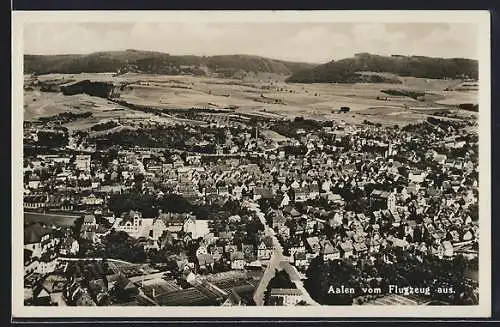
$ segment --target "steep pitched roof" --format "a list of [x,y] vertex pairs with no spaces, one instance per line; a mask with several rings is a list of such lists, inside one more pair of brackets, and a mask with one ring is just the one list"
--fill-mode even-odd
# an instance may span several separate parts
[[308,237],[306,240],[306,241],[311,248],[313,248],[320,245],[319,238],[316,236],[312,237]]
[[243,252],[239,251],[234,251],[236,252],[231,252],[230,257],[231,261],[238,260],[244,260],[244,256]]
[[273,246],[273,241],[272,237],[268,236],[265,236],[262,240],[268,249],[269,249],[273,248],[274,244]]
[[95,215],[89,214],[88,214],[84,216],[84,224],[94,224],[96,223],[96,219]]
[[213,264],[214,262],[213,256],[208,254],[203,254],[198,256],[197,257],[198,261],[200,266],[209,264]]
[[295,260],[306,260],[306,253],[302,251],[297,251],[299,252],[296,252],[294,256],[295,258]]
[[29,195],[24,197],[24,202],[27,203],[42,203],[46,202],[46,196],[40,195]]
[[343,251],[347,252],[352,251],[353,247],[353,246],[352,242],[348,241],[341,243],[340,246]]

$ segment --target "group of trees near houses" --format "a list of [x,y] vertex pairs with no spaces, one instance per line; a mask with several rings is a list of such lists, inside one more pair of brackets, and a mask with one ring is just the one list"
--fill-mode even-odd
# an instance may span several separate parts
[[327,122],[323,123],[319,121],[311,119],[306,119],[302,117],[295,117],[294,120],[286,121],[281,121],[274,124],[269,128],[272,130],[282,135],[289,137],[297,137],[297,131],[301,129],[305,131],[313,131],[318,130],[326,126],[331,125],[331,122]]
[[[440,119],[433,117],[428,117],[426,122],[406,125],[401,129],[405,132],[411,132],[420,135],[428,135],[432,134],[442,138],[453,135],[452,132],[447,131],[450,129],[454,130],[465,127],[468,123],[461,121],[453,121]],[[478,146],[477,143],[478,140],[477,135],[467,135],[456,138],[456,141],[464,141],[466,142],[463,147],[456,148],[443,145],[433,147],[438,153],[446,155],[448,159],[467,158],[473,162],[477,161]],[[415,152],[423,159],[425,156],[425,152],[421,146],[421,142],[412,141],[406,143],[406,148]],[[435,169],[437,164],[430,158],[427,160],[422,160],[414,165],[417,168],[425,169],[428,166]],[[399,153],[397,159],[402,162],[406,162],[406,158],[404,157],[404,153]]]
[[301,156],[305,155],[308,151],[307,147],[303,145],[294,146],[290,145],[287,145],[282,147],[283,151],[288,155]]
[[379,127],[380,128],[382,126],[381,123],[374,123],[369,121],[365,119],[364,121],[363,119],[363,124],[366,125]]
[[196,209],[191,203],[180,195],[174,194],[167,194],[163,197],[159,198],[151,194],[147,194],[140,192],[128,192],[130,193],[116,194],[111,195],[109,202],[109,209],[114,212],[117,217],[124,212],[128,212],[131,210],[141,211],[144,217],[156,217],[160,208],[163,212],[182,213],[191,212]]
[[147,256],[143,246],[139,244],[135,239],[129,236],[126,232],[120,231],[112,231],[103,238],[100,245],[96,245],[85,254],[90,257],[107,258],[118,259],[135,263],[142,263],[146,262]]
[[[91,257],[95,256],[93,251],[94,249],[94,244],[92,244],[92,241],[82,236],[82,230],[84,219],[82,215],[75,220],[73,224],[70,228],[70,235],[78,242],[79,246],[79,250],[77,254],[74,255],[77,257]],[[101,219],[103,217],[97,216],[97,223],[109,228],[112,225],[105,219]],[[67,256],[72,256],[71,254]]]
[[[386,251],[391,253],[392,263],[385,262],[382,258],[382,254],[378,254],[375,263],[366,258],[359,259],[356,264],[349,260],[339,260],[324,262],[320,256],[313,259],[306,273],[308,279],[303,283],[313,299],[324,305],[351,305],[356,298],[361,305],[366,294],[361,289],[370,287],[374,288],[378,287],[382,290],[381,296],[389,294],[389,285],[397,285],[401,288],[406,286],[417,287],[430,287],[430,295],[421,299],[425,301],[442,301],[454,305],[472,305],[478,303],[478,298],[474,291],[478,283],[468,278],[471,271],[478,271],[478,260],[469,260],[459,254],[451,260],[443,260],[431,255],[424,256],[421,262],[414,254],[396,248]],[[355,292],[351,293],[336,294],[328,293],[330,287],[342,288],[353,288]],[[454,290],[447,292],[439,292],[438,288]]]
[[479,111],[479,107],[478,104],[468,103],[463,103],[458,105],[458,107],[461,109],[469,111],[477,112]]
[[89,281],[99,279],[104,279],[108,275],[112,274],[113,272],[110,268],[108,262],[105,260],[99,260],[99,261],[92,259],[83,259],[79,261],[69,261],[64,274],[69,279],[72,277],[81,277]]
[[[187,130],[183,125],[177,125],[173,126],[162,126],[151,128],[146,128],[135,130],[123,130],[107,133],[105,137],[94,137],[93,140],[99,148],[105,149],[117,145],[124,147],[134,147],[171,148],[196,152],[207,153],[215,153],[215,143],[224,143],[226,140],[224,130],[215,128],[200,128],[196,130]],[[201,141],[199,135],[204,135],[209,144],[205,146],[196,145],[197,141]],[[190,142],[194,139],[196,142]]]
[[38,131],[37,135],[38,139],[36,145],[40,146],[56,148],[58,147],[62,147],[68,145],[68,136],[67,132],[63,131]]
[[405,125],[402,129],[402,131],[407,132],[419,133],[420,132],[431,132],[440,136],[445,136],[449,128],[456,130],[467,126],[473,123],[471,122],[466,122],[462,121],[450,120],[441,119],[433,117],[428,117],[425,122]]

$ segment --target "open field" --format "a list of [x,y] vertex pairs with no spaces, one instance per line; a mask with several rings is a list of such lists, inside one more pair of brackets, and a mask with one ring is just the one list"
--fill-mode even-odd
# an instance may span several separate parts
[[[290,84],[277,79],[230,80],[204,77],[128,74],[118,76],[111,74],[80,74],[74,75],[52,74],[38,77],[39,81],[49,81],[56,84],[63,84],[71,81],[86,79],[102,81],[111,81],[118,85],[125,85],[120,92],[120,100],[131,104],[161,108],[220,108],[235,107],[237,112],[265,115],[274,114],[287,117],[304,116],[305,118],[342,120],[349,123],[359,123],[365,119],[384,124],[404,124],[427,118],[426,108],[431,115],[434,110],[446,109],[455,110],[453,106],[462,103],[477,103],[477,91],[444,91],[445,88],[455,88],[461,81],[445,80],[433,80],[409,77],[399,77],[401,84],[366,83],[354,84]],[[74,129],[88,128],[98,122],[120,117],[153,117],[153,115],[136,112],[107,100],[82,94],[70,96],[65,96],[59,93],[48,93],[36,91],[25,91],[24,115],[26,120],[52,115],[65,111],[78,112],[91,111],[94,115],[86,120],[68,124],[67,128]],[[392,96],[380,91],[389,89],[427,92],[421,102],[405,96]],[[350,107],[351,111],[345,114],[339,114],[338,109],[343,106]]]
[[454,91],[452,95],[453,96],[445,96],[447,95],[445,94],[449,92],[444,92],[445,98],[442,100],[437,101],[438,104],[453,105],[457,105],[463,103],[476,103],[479,101],[477,100],[478,96],[477,91]]
[[78,216],[70,215],[47,214],[32,212],[24,212],[24,223],[27,224],[34,223],[38,223],[58,226],[61,227],[71,227],[78,218]]
[[51,92],[29,91],[25,91],[24,96],[24,120],[32,120],[41,117],[56,115],[63,112],[81,113],[86,112],[92,112],[95,117],[103,119],[110,118],[119,117],[136,116],[138,113],[121,106],[102,98],[89,96],[85,94],[81,94],[66,96],[60,93]]

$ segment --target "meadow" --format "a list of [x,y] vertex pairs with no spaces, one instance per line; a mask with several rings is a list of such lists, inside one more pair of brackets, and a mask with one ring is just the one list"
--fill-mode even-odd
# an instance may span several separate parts
[[[447,109],[470,118],[471,113],[460,110],[455,106],[461,103],[478,103],[478,91],[444,91],[448,88],[456,88],[462,82],[455,80],[436,80],[408,77],[399,77],[401,84],[369,83],[345,84],[330,84],[322,83],[312,84],[286,83],[276,76],[264,75],[245,80],[187,76],[175,76],[129,73],[118,76],[111,74],[86,74],[56,74],[42,75],[38,77],[39,81],[62,85],[72,81],[87,79],[98,81],[110,81],[120,86],[120,100],[133,105],[170,109],[209,108],[235,108],[236,112],[264,115],[274,114],[291,118],[299,116],[321,120],[339,120],[355,124],[368,120],[386,125],[398,124],[402,125],[413,122],[423,120],[437,110]],[[26,90],[24,97],[24,119],[28,120],[51,115],[66,111],[77,112],[91,111],[93,115],[85,121],[70,123],[67,127],[71,129],[84,129],[103,121],[120,117],[150,118],[154,115],[132,110],[108,100],[83,94],[65,96],[60,93]],[[382,92],[384,90],[400,90],[426,93],[420,100],[406,96],[392,95]],[[340,107],[350,107],[349,113],[339,114]]]
[[60,227],[69,227],[73,226],[74,222],[80,217],[78,216],[70,215],[50,214],[46,214],[34,212],[24,212],[24,223],[26,224],[37,223],[49,225],[54,225]]

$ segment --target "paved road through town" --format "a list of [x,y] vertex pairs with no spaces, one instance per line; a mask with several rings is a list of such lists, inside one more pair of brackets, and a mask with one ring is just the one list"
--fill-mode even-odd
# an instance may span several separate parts
[[[261,306],[264,305],[264,294],[270,281],[275,275],[276,271],[279,271],[283,269],[282,262],[289,262],[288,257],[284,256],[283,252],[283,248],[276,236],[276,232],[267,224],[264,213],[260,209],[258,204],[253,202],[249,204],[250,210],[253,210],[264,226],[264,232],[266,236],[270,236],[273,241],[273,252],[259,284],[254,295],[254,300],[257,306]],[[295,266],[288,264],[286,270],[292,281],[301,292],[304,300],[308,305],[320,305],[315,301],[313,300],[305,288],[301,279],[294,277],[300,275]],[[291,272],[287,271],[289,269],[293,269]]]

